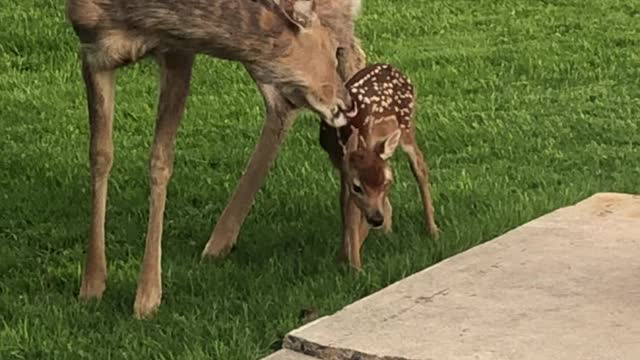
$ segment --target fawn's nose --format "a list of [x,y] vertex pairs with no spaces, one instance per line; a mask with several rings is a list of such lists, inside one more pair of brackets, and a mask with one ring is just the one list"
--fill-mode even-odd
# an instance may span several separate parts
[[378,211],[376,211],[376,212],[366,217],[367,222],[374,228],[378,228],[382,226],[384,222],[384,218],[382,214]]

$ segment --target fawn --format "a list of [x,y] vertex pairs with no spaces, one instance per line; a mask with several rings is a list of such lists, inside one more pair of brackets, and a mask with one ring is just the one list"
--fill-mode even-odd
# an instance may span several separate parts
[[80,42],[82,71],[86,92],[90,129],[90,159],[92,184],[92,220],[79,297],[83,299],[101,298],[106,287],[107,269],[105,250],[105,221],[108,181],[113,161],[112,129],[115,91],[115,70],[148,56],[155,58],[160,66],[160,88],[155,133],[149,161],[150,184],[149,213],[144,255],[134,305],[134,317],[141,318],[151,315],[161,303],[161,241],[167,189],[172,174],[176,133],[182,118],[190,85],[193,63],[197,53],[221,59],[240,62],[256,83],[264,100],[266,116],[261,135],[239,184],[219,219],[203,252],[203,257],[223,256],[231,249],[254,200],[299,109],[307,108],[317,112],[331,127],[347,123],[343,115],[353,104],[343,83],[364,65],[365,56],[354,33],[354,22],[360,7],[359,0],[67,0],[67,16]]
[[415,111],[415,90],[409,79],[393,66],[386,64],[372,64],[357,72],[346,84],[354,103],[354,109],[348,116],[348,125],[335,128],[322,123],[320,127],[320,144],[328,154],[334,167],[339,170],[341,181],[340,202],[343,227],[343,241],[341,255],[356,271],[361,269],[360,250],[370,228],[384,228],[386,232],[391,231],[392,221],[392,209],[388,196],[393,180],[393,173],[388,163],[399,144],[408,156],[413,174],[418,184],[421,195],[427,227],[430,234],[434,237],[438,236],[439,230],[435,222],[434,213],[430,191],[428,166],[416,141],[415,127],[412,123]]

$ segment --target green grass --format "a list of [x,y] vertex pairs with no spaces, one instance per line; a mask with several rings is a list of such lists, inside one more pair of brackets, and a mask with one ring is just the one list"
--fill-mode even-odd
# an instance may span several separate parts
[[157,67],[151,62],[142,62],[119,73],[115,129],[116,159],[110,182],[107,226],[108,288],[101,304],[82,305],[77,299],[83,251],[89,228],[88,131],[85,100],[76,54],[77,42],[65,20],[62,0],[21,0],[0,8],[0,239],[0,359],[65,358],[259,359],[276,349],[283,334],[300,325],[299,310],[313,305],[326,315],[409,274],[498,235],[544,213],[602,191],[637,192],[640,175],[640,2],[627,0],[463,1],[401,1],[367,0],[358,28],[371,61],[394,63],[416,82],[419,94],[419,139],[430,163],[437,219],[444,233],[438,244],[426,237],[417,190],[401,151],[394,160],[398,181],[393,191],[395,233],[388,237],[376,234],[367,241],[363,255],[364,273],[356,277],[333,261],[340,242],[336,176],[317,142],[317,119],[307,114],[299,119],[242,230],[237,250],[224,261],[200,264],[199,255],[244,166],[260,130],[262,105],[256,89],[238,65],[203,57],[198,58],[187,115],[178,135],[174,175],[169,189],[163,247],[164,302],[155,320],[135,322],[131,315],[146,226],[148,189],[147,162],[157,95]]

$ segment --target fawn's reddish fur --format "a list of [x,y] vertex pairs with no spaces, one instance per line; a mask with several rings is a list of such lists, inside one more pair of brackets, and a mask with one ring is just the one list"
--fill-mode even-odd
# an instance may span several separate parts
[[429,180],[429,170],[422,153],[416,141],[415,126],[413,122],[415,111],[415,90],[410,80],[393,66],[386,64],[371,64],[355,74],[346,84],[354,101],[355,111],[348,119],[348,124],[342,127],[336,128],[324,124],[320,125],[320,143],[329,156],[333,164],[340,172],[341,181],[340,202],[343,226],[343,242],[341,255],[356,269],[361,269],[360,253],[362,245],[368,234],[370,228],[384,227],[386,231],[391,231],[392,209],[388,196],[393,180],[393,173],[388,162],[399,145],[408,156],[413,174],[419,187],[428,231],[434,237],[438,236],[439,231],[435,222]]

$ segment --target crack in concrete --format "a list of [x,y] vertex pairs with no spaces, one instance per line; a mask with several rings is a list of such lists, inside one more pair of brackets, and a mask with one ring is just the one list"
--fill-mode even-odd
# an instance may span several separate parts
[[444,296],[448,295],[449,289],[450,288],[446,288],[446,289],[441,290],[429,296],[421,296],[416,299],[416,302],[428,303],[432,302],[435,297],[440,296]]
[[387,321],[396,319],[400,316],[410,311],[415,311],[416,306],[422,305],[433,302],[433,299],[439,296],[444,296],[448,295],[449,288],[446,288],[435,293],[429,296],[421,296],[415,299],[413,304],[410,306],[399,310],[395,313],[390,316],[383,318],[381,322],[387,322]]

